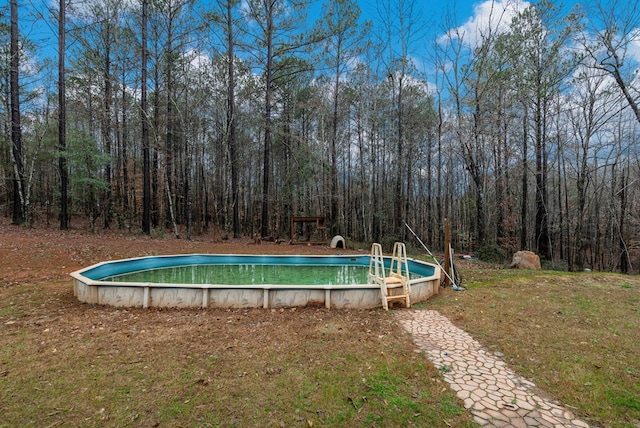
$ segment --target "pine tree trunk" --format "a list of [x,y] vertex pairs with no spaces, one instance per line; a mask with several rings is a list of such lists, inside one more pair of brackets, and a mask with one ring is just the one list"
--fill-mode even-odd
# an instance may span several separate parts
[[66,153],[66,98],[65,75],[65,51],[66,47],[65,38],[66,14],[66,5],[65,0],[60,0],[59,5],[59,31],[58,50],[59,54],[58,75],[59,118],[58,121],[58,141],[59,151],[58,166],[60,178],[60,230],[68,230],[68,175]]

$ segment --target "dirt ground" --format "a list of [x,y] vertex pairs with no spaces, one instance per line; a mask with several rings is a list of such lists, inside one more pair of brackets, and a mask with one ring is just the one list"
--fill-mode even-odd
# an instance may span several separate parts
[[[327,246],[315,245],[291,245],[287,243],[262,242],[258,243],[249,238],[218,240],[205,236],[198,236],[191,240],[168,237],[149,237],[139,233],[108,231],[94,233],[81,229],[72,229],[64,232],[54,228],[27,228],[10,225],[6,219],[0,219],[0,288],[19,286],[41,285],[48,288],[52,295],[57,295],[65,299],[72,298],[71,278],[69,274],[74,271],[102,261],[156,255],[196,253],[201,254],[306,254],[329,255],[333,254],[362,253],[362,251],[343,249],[332,249]],[[82,305],[71,305],[67,310],[84,312],[87,308]],[[73,315],[67,311],[67,316]]]
[[[225,241],[203,236],[188,240],[115,231],[92,233],[83,229],[27,228],[12,226],[2,217],[0,229],[0,426],[99,426],[470,426],[469,417],[453,393],[439,384],[439,370],[427,362],[395,320],[392,310],[327,310],[323,308],[251,309],[166,309],[118,308],[80,303],[74,296],[69,273],[101,261],[150,255],[191,253],[230,254],[365,254],[369,251],[264,242],[257,246],[250,238]],[[601,426],[631,426],[606,421],[637,421],[637,341],[640,280],[635,276],[595,273],[565,275],[533,271],[527,272],[461,264],[469,292],[459,293],[446,289],[428,303],[489,348],[505,353],[505,360],[553,396],[582,410]],[[494,278],[497,285],[475,288],[476,283],[486,284]]]
[[176,239],[169,235],[165,237],[148,237],[140,233],[134,233],[114,231],[101,231],[94,233],[81,229],[72,229],[68,231],[61,231],[52,227],[27,228],[10,225],[6,219],[0,219],[0,258],[3,268],[11,267],[16,269],[26,267],[47,269],[46,261],[50,261],[70,272],[100,261],[131,257],[137,257],[149,255],[195,253],[224,254],[333,254],[350,252],[349,250],[335,249],[320,245],[293,245],[263,241],[258,244],[249,238],[222,240],[205,236],[197,236],[190,240]]
[[[327,254],[368,252],[315,246],[263,243],[257,245],[250,239],[219,241],[205,237],[188,240],[113,232],[94,233],[78,229],[63,232],[53,228],[26,228],[9,225],[6,219],[0,219],[0,413],[8,426],[307,426],[320,423],[330,426],[371,426],[371,418],[385,419],[388,426],[407,426],[407,421],[396,419],[409,414],[410,425],[428,426],[427,417],[451,421],[449,426],[462,426],[470,417],[455,404],[455,397],[436,382],[438,371],[413,350],[412,338],[402,333],[391,312],[376,310],[327,310],[323,308],[251,309],[163,309],[123,308],[82,304],[74,297],[69,273],[101,261],[150,255],[190,253],[231,254]],[[386,406],[391,400],[398,403],[396,407]],[[420,406],[421,411],[406,406]]]

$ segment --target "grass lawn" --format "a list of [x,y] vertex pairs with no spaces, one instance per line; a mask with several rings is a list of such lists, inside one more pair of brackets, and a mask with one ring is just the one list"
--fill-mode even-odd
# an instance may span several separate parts
[[[213,245],[207,241],[200,242],[48,231],[45,240],[39,231],[0,227],[0,386],[0,426],[52,427],[56,426],[305,427],[317,426],[338,427],[474,427],[471,417],[434,368],[395,321],[394,311],[307,308],[228,310],[127,309],[81,304],[74,297],[68,272],[98,261],[143,255],[194,252],[219,253],[297,251],[317,250],[290,246],[249,247],[246,243]],[[570,274],[493,269],[484,265],[468,263],[462,266],[467,292],[446,291],[416,308],[439,310],[489,349],[502,352],[509,365],[595,427],[640,427],[640,278],[613,274]]]
[[593,426],[620,427],[640,427],[640,277],[601,273],[576,273],[540,272],[493,269],[469,263],[463,270],[468,291],[444,293],[441,297],[429,301],[424,307],[440,311],[489,349],[502,352],[506,361],[519,373],[532,381],[545,392],[565,405]]

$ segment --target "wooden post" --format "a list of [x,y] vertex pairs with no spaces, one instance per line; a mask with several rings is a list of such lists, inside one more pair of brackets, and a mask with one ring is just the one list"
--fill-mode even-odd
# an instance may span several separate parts
[[450,253],[451,245],[451,228],[450,221],[447,217],[444,220],[444,254],[445,252],[444,266],[443,266],[446,274],[444,280],[444,286],[447,287],[452,285],[450,278],[454,276],[451,267],[452,266],[451,259],[451,251]]

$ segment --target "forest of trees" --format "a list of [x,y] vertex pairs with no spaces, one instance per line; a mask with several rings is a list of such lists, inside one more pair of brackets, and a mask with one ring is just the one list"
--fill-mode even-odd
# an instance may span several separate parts
[[[37,10],[29,3],[12,0],[1,10],[0,35],[0,213],[18,225],[59,224],[60,228],[85,227],[174,234],[182,239],[205,233],[221,237],[253,236],[288,239],[291,215],[325,215],[330,237],[337,233],[354,242],[414,241],[404,224],[405,220],[430,247],[442,249],[442,221],[451,218],[454,250],[499,260],[522,248],[536,251],[549,265],[574,270],[592,269],[638,272],[640,261],[640,79],[640,10],[636,1],[586,1],[571,9],[555,7],[553,2],[488,1],[475,7],[486,19],[457,27],[453,11],[438,29],[413,0],[380,0],[371,22],[363,20],[357,1],[223,0],[96,0],[50,3]],[[35,24],[51,32],[47,37],[28,37]]]

